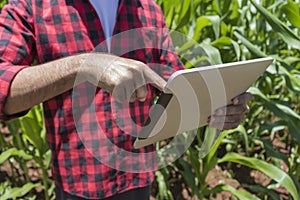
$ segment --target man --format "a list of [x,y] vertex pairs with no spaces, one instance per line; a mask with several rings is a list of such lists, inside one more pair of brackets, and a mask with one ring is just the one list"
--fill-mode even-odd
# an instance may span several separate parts
[[[168,77],[175,71],[184,68],[173,49],[171,40],[167,32],[162,13],[158,6],[151,0],[99,0],[95,1],[79,0],[11,0],[2,10],[0,18],[0,115],[2,120],[7,120],[24,114],[29,108],[43,101],[48,142],[52,153],[52,170],[55,183],[57,199],[149,199],[149,187],[154,177],[152,158],[146,155],[155,148],[151,145],[141,149],[134,149],[132,145],[139,126],[144,125],[157,90],[162,90]],[[234,128],[242,121],[244,114],[248,109],[245,103],[253,97],[247,93],[234,99],[232,104],[218,110],[210,119],[210,126],[220,129]],[[115,157],[121,153],[114,146],[136,155],[131,157],[123,156]],[[35,58],[38,63],[35,67],[29,67]],[[146,31],[154,27],[161,31]],[[122,36],[110,39],[110,36],[119,34]],[[123,102],[131,102],[128,108]],[[127,30],[137,30],[132,33]],[[132,125],[133,120],[137,126]]]

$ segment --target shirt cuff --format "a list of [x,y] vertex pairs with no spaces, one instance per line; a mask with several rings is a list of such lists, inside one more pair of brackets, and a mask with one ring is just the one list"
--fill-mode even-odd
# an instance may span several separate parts
[[3,110],[4,108],[5,103],[10,90],[11,84],[14,78],[17,74],[19,72],[23,69],[29,66],[1,66],[1,63],[0,65],[0,120],[3,121],[7,121],[24,115],[29,111],[22,111],[22,112],[10,115],[5,114]]

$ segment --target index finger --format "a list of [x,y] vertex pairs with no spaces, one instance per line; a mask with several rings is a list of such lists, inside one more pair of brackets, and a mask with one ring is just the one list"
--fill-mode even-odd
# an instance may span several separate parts
[[160,76],[150,68],[147,65],[144,69],[144,75],[146,79],[146,81],[156,88],[161,91],[163,90],[166,84],[166,81]]
[[254,98],[252,94],[248,92],[244,92],[246,93],[243,93],[232,99],[233,104],[235,105],[244,104],[248,102],[249,101],[253,100]]

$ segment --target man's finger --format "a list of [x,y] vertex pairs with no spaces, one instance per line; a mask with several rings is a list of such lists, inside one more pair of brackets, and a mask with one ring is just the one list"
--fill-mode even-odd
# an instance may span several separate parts
[[249,107],[245,104],[240,104],[236,105],[231,105],[225,106],[221,108],[218,108],[214,113],[215,116],[219,116],[232,115],[238,115],[246,113],[249,111]]
[[220,116],[216,116],[214,115],[210,117],[210,122],[219,123],[239,123],[243,121],[245,116],[244,114],[240,114],[238,115],[234,115]]
[[129,98],[127,97],[125,89],[122,87],[115,87],[113,91],[112,90],[112,95],[114,99],[118,102],[122,103],[123,102],[128,101],[130,100],[130,96]]
[[149,83],[156,88],[161,91],[163,90],[166,84],[166,81],[155,72],[147,66],[144,69],[144,75],[148,83]]
[[244,104],[254,99],[253,95],[251,93],[247,92],[244,93],[232,99],[233,104],[236,105],[240,104]]
[[115,100],[122,103],[123,102],[130,102],[132,99],[133,95],[135,95],[135,88],[133,82],[129,81],[124,81],[122,84],[118,85],[113,89],[112,94]]
[[146,99],[148,93],[147,88],[147,86],[145,85],[142,86],[136,89],[135,95],[137,100],[144,102]]

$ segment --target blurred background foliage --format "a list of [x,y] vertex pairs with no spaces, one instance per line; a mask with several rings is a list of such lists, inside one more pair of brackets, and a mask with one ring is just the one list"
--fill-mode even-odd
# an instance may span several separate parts
[[[165,15],[167,24],[173,37],[174,46],[187,68],[238,61],[270,56],[276,60],[249,90],[255,96],[255,100],[250,103],[250,110],[243,124],[233,130],[222,132],[209,153],[203,158],[198,156],[205,135],[212,134],[213,130],[206,127],[200,128],[193,143],[181,158],[167,167],[157,171],[155,181],[152,186],[152,194],[154,198],[163,200],[184,199],[299,199],[300,185],[300,71],[300,0],[263,0],[259,1],[251,0],[155,0],[161,7]],[[41,104],[31,110],[26,116],[1,125],[0,144],[0,200],[16,198],[37,199],[54,199],[53,191],[54,185],[49,172],[51,160],[46,138]],[[188,36],[184,38],[176,37],[176,31]],[[1,1],[0,6],[4,5],[7,1]]]

